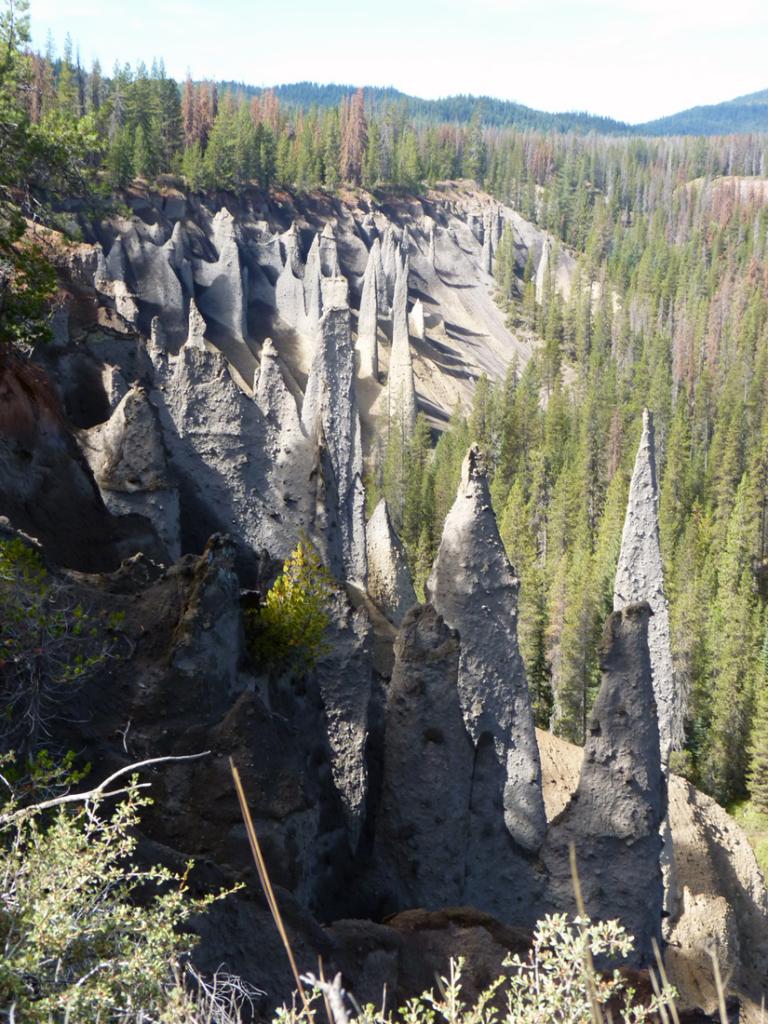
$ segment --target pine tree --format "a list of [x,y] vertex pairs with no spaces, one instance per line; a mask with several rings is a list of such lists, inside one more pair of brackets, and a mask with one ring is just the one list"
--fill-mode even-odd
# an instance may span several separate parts
[[768,629],[766,629],[762,647],[760,673],[758,679],[758,692],[756,702],[756,713],[752,726],[752,743],[750,751],[750,765],[748,777],[749,790],[754,805],[762,812],[768,814]]
[[138,177],[148,177],[151,172],[151,162],[150,151],[147,142],[142,124],[138,124],[136,128],[133,145],[132,166],[134,174]]

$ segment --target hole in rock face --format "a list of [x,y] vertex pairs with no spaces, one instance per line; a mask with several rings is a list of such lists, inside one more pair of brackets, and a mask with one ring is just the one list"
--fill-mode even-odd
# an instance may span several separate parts
[[431,727],[424,730],[423,735],[424,742],[429,742],[437,744],[441,744],[444,743],[444,736],[443,731],[437,728]]
[[61,383],[63,404],[70,422],[77,428],[86,429],[109,420],[111,412],[109,401],[104,387],[100,367],[85,359],[78,359],[72,370]]

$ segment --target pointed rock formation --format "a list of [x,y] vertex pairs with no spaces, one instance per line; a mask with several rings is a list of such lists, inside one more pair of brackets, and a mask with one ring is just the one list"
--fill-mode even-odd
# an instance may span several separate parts
[[666,813],[666,785],[661,766],[659,735],[648,650],[649,606],[645,603],[628,606],[611,614],[606,622],[601,661],[602,685],[590,717],[579,785],[571,801],[551,825],[541,854],[550,878],[548,897],[551,910],[575,912],[568,848],[574,843],[587,914],[594,919],[618,918],[636,942],[631,960],[640,965],[653,962],[652,940],[661,943],[663,888],[660,858],[662,843],[659,831]]
[[306,317],[310,324],[318,324],[323,311],[321,258],[320,251],[320,241],[319,236],[315,234],[306,262],[303,281]]
[[378,376],[378,314],[376,262],[372,251],[367,261],[363,284],[358,321],[358,328],[356,344],[356,373],[359,378],[377,380]]
[[534,284],[536,301],[540,305],[543,301],[547,286],[552,250],[552,242],[550,236],[545,236],[542,245],[540,257],[537,265]]
[[363,218],[360,226],[360,230],[363,237],[369,248],[373,245],[374,240],[378,238],[378,232],[373,214],[368,212]]
[[299,274],[300,264],[298,231],[294,220],[290,229],[280,237],[285,251],[285,260],[275,286],[275,306],[278,317],[290,328],[298,330],[306,323],[304,285]]
[[125,321],[134,326],[138,325],[139,317],[139,310],[136,298],[129,285],[129,268],[122,240],[119,236],[114,242],[106,259],[106,268],[110,281],[108,288],[114,300],[116,311]]
[[80,433],[81,446],[91,468],[105,504],[114,515],[140,514],[150,520],[173,560],[180,556],[179,498],[177,488],[171,480],[157,416],[143,389],[134,385],[121,400],[108,421]]
[[388,379],[388,415],[390,422],[398,421],[404,437],[410,437],[415,425],[417,413],[417,404],[408,330],[407,297],[409,267],[407,259],[404,265],[399,263],[392,307],[392,343]]
[[334,232],[330,222],[326,222],[320,237],[319,244],[319,248],[320,264],[323,276],[328,277],[336,277],[340,276],[341,272],[338,260],[337,244]]
[[386,273],[384,267],[381,243],[377,236],[374,240],[369,253],[369,259],[373,264],[373,270],[375,274],[378,312],[379,315],[384,315],[390,313],[390,299]]
[[414,304],[408,318],[409,328],[410,335],[419,340],[424,340],[425,334],[425,329],[424,308],[421,299],[417,299]]
[[375,849],[378,881],[387,910],[420,907],[429,909],[463,904],[465,856],[469,831],[469,806],[473,759],[472,745],[464,723],[457,690],[459,639],[456,631],[449,629],[431,605],[414,607],[405,617],[395,643],[395,663],[389,690],[386,714],[384,774]]
[[486,472],[478,447],[471,448],[464,462],[456,500],[447,517],[437,557],[427,584],[427,596],[449,626],[458,630],[462,641],[458,685],[464,718],[475,747],[477,760],[472,793],[472,823],[469,839],[467,894],[473,904],[487,909],[499,887],[499,876],[492,876],[494,862],[503,865],[510,836],[519,850],[536,851],[544,838],[546,819],[541,787],[541,771],[531,703],[524,668],[517,641],[517,596],[519,586],[501,541],[491,504]]
[[268,422],[275,427],[282,442],[288,442],[291,437],[295,442],[303,435],[299,414],[295,399],[288,389],[278,361],[278,352],[271,338],[266,338],[262,346],[258,378],[254,383],[254,398]]
[[492,275],[493,271],[493,251],[491,241],[490,225],[489,224],[484,233],[484,238],[481,253],[481,266],[485,273]]
[[393,227],[388,223],[384,233],[381,251],[382,261],[387,290],[387,307],[392,302],[396,286],[396,281],[401,263],[398,254],[398,246]]
[[653,418],[649,410],[644,410],[642,434],[632,477],[614,589],[614,609],[618,610],[629,604],[647,601],[653,613],[648,630],[649,647],[660,734],[661,753],[664,764],[668,765],[670,752],[684,746],[684,723],[685,707],[684,696],[676,685],[672,659],[668,606],[665,596],[659,536],[658,503],[658,489],[655,459]]
[[233,340],[244,342],[246,333],[247,276],[246,269],[241,261],[234,220],[231,213],[223,207],[213,218],[212,231],[212,240],[218,254],[218,259],[212,263],[200,260],[195,263],[195,279],[203,287],[200,296],[200,307],[209,319],[215,320]]
[[354,388],[354,352],[351,339],[349,307],[331,307],[324,313],[317,332],[316,349],[305,392],[301,416],[305,433],[317,444],[325,443],[333,476],[333,486],[338,502],[335,511],[338,521],[344,570],[346,579],[364,584],[366,576],[364,493],[362,485],[362,443],[360,422]]
[[[368,771],[366,757],[366,745],[368,738],[368,717],[372,686],[372,629],[364,608],[353,609],[344,591],[340,589],[335,593],[329,610],[328,645],[315,670],[324,711],[331,758],[331,773],[343,807],[350,847],[353,852],[357,848],[365,815],[368,789]],[[349,679],[355,679],[355,686],[349,686]]]
[[368,593],[390,621],[399,627],[405,614],[417,601],[409,568],[403,547],[392,525],[386,500],[382,497],[367,524],[366,537],[368,572]]
[[186,340],[184,344],[186,348],[195,349],[201,351],[206,351],[205,335],[206,327],[205,321],[198,308],[196,301],[190,298],[188,325],[188,331]]

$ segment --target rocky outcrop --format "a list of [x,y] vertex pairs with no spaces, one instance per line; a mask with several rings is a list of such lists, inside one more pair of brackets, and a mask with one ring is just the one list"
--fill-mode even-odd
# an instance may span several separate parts
[[410,335],[419,340],[423,341],[425,336],[425,330],[424,307],[421,299],[417,299],[414,304],[408,318],[409,330]]
[[410,437],[415,425],[417,413],[417,406],[408,327],[407,300],[409,267],[407,258],[403,263],[398,262],[398,268],[392,305],[392,344],[390,358],[388,380],[388,417],[390,423],[397,422],[402,432],[403,437]]
[[376,860],[379,884],[386,907],[397,909],[420,906],[429,909],[460,904],[464,901],[464,878],[466,847],[470,827],[469,808],[473,758],[472,744],[464,724],[457,686],[459,650],[458,633],[448,628],[432,606],[415,607],[406,615],[395,644],[395,663],[387,701],[383,787],[376,838]]
[[490,225],[487,225],[484,231],[484,238],[481,251],[481,266],[484,272],[490,276],[493,272],[493,249],[491,241],[491,234]]
[[194,297],[189,302],[188,330],[186,339],[184,343],[186,347],[202,351],[206,351],[205,333],[206,329],[206,324],[204,319],[199,310]]
[[301,415],[304,431],[312,441],[327,448],[333,489],[337,503],[333,511],[337,520],[340,535],[342,570],[348,580],[364,583],[366,576],[364,501],[361,429],[354,388],[354,352],[351,339],[349,308],[329,308],[321,319],[317,335],[316,350],[305,392]]
[[367,588],[370,596],[391,622],[399,626],[405,614],[416,602],[412,579],[403,547],[392,525],[386,500],[382,497],[367,524],[366,533],[368,580]]
[[140,514],[150,520],[173,560],[181,556],[178,491],[170,476],[161,432],[156,413],[143,389],[134,385],[121,400],[109,420],[78,435],[82,450],[90,465],[106,506],[115,515]]
[[526,855],[537,850],[543,841],[546,825],[532,708],[516,633],[518,583],[506,556],[491,506],[487,477],[479,450],[475,446],[466,457],[455,502],[446,519],[437,557],[427,585],[428,598],[449,625],[460,632],[461,648],[458,685],[464,719],[474,745],[471,818],[468,838],[466,902],[512,920],[518,912],[522,879],[533,886]]
[[649,647],[660,734],[661,753],[664,764],[668,764],[670,752],[682,748],[685,740],[684,731],[685,702],[683,693],[676,683],[673,666],[667,601],[665,595],[659,536],[658,503],[658,487],[655,459],[653,417],[646,409],[643,414],[643,427],[631,483],[614,588],[614,608],[618,610],[633,602],[648,601],[653,613],[649,626]]
[[341,272],[338,259],[338,252],[336,239],[333,228],[330,222],[326,222],[321,234],[319,242],[319,248],[320,262],[323,276],[328,277],[337,277],[341,275]]
[[606,622],[601,660],[602,684],[589,721],[579,784],[571,800],[550,827],[541,855],[549,878],[547,900],[553,911],[574,908],[569,849],[573,843],[587,914],[596,919],[618,918],[635,940],[632,963],[653,963],[652,940],[661,943],[663,892],[660,829],[666,813],[666,781],[661,766],[658,729],[648,649],[649,606],[645,603],[612,613]]
[[217,322],[229,338],[244,343],[247,331],[246,320],[247,268],[242,264],[236,234],[234,219],[226,208],[222,208],[215,216],[212,223],[212,241],[219,258],[214,263],[198,259],[194,264],[195,280],[199,287],[199,304],[206,317]]
[[319,236],[315,235],[306,262],[303,281],[306,317],[309,324],[318,324],[323,312],[322,281],[322,274]]
[[377,262],[372,251],[368,259],[364,276],[358,321],[358,327],[356,345],[356,368],[357,376],[363,379],[369,378],[375,381],[378,377],[378,293]]
[[399,247],[392,224],[387,224],[383,237],[381,248],[381,256],[387,293],[386,304],[382,311],[388,311],[393,300],[398,275],[401,263],[398,252]]
[[338,591],[334,596],[330,612],[331,622],[326,635],[327,647],[315,670],[324,713],[330,753],[332,779],[341,799],[350,849],[354,852],[358,846],[365,817],[368,788],[368,770],[366,756],[369,728],[369,708],[372,697],[372,633],[367,614],[361,606],[354,610],[343,591]]
[[298,232],[294,221],[289,230],[280,237],[285,254],[284,262],[275,286],[275,310],[278,318],[287,326],[295,330],[303,329],[306,321],[304,286],[299,272],[301,267]]
[[88,572],[106,572],[117,568],[121,561],[141,551],[159,562],[168,561],[168,553],[149,520],[140,514],[114,516],[107,509],[88,465],[65,419],[58,399],[49,382],[38,370],[0,352],[0,515],[7,517],[11,525],[35,538],[44,546],[47,556],[60,565]]

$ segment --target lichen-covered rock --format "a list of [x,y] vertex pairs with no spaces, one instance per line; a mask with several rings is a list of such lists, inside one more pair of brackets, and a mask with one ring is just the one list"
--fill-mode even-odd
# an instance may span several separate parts
[[684,694],[676,682],[672,658],[668,606],[664,591],[663,571],[659,537],[658,502],[658,488],[655,459],[653,417],[646,409],[643,414],[643,428],[632,477],[614,589],[614,609],[618,610],[629,604],[647,600],[653,613],[649,626],[649,647],[660,734],[661,753],[664,764],[668,764],[670,751],[681,749],[685,741],[684,730],[685,703]]
[[434,909],[463,903],[466,848],[470,828],[469,805],[473,758],[472,744],[464,723],[457,688],[459,646],[457,633],[448,628],[431,605],[415,607],[406,615],[395,642],[395,663],[387,701],[383,787],[376,836],[376,861],[379,886],[387,905],[395,909],[418,907]]
[[602,684],[590,717],[579,785],[567,806],[551,825],[541,855],[549,877],[547,896],[550,910],[575,910],[569,855],[569,845],[574,844],[582,889],[588,915],[596,919],[618,918],[636,942],[631,961],[640,964],[653,962],[652,940],[661,941],[663,886],[660,858],[662,847],[660,829],[666,813],[666,783],[661,764],[658,727],[648,648],[649,605],[644,603],[611,613],[606,623],[601,661]]
[[368,522],[366,531],[368,581],[368,593],[390,621],[399,626],[405,614],[417,601],[404,550],[391,522],[386,500],[382,497]]
[[366,264],[358,320],[358,328],[356,344],[356,371],[359,378],[376,380],[378,376],[378,298],[377,291],[378,287],[376,261],[371,253]]
[[90,465],[106,506],[114,515],[141,514],[150,520],[167,548],[171,559],[177,559],[180,554],[180,536],[178,491],[169,473],[162,435],[155,411],[142,388],[134,385],[124,396],[107,422],[80,433],[79,438],[82,449]]
[[459,688],[466,725],[477,747],[483,739],[490,744],[497,763],[497,777],[484,780],[497,791],[483,800],[487,811],[494,805],[500,810],[495,821],[475,821],[476,834],[505,826],[517,844],[527,850],[536,850],[543,840],[546,823],[541,787],[540,764],[529,691],[517,640],[517,597],[519,584],[506,556],[490,501],[487,476],[478,447],[472,447],[465,459],[456,499],[446,519],[437,557],[427,584],[428,597],[445,621],[461,635]]
[[388,379],[388,414],[390,422],[398,422],[404,437],[410,437],[415,425],[417,413],[417,406],[408,327],[407,300],[409,267],[407,258],[403,263],[398,262],[398,268],[392,305],[392,343]]

